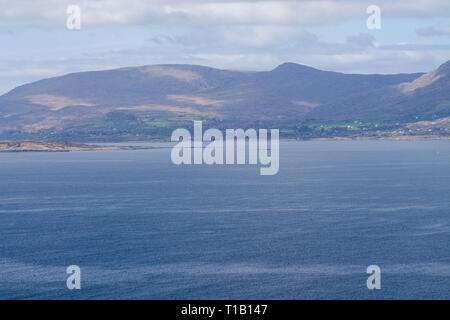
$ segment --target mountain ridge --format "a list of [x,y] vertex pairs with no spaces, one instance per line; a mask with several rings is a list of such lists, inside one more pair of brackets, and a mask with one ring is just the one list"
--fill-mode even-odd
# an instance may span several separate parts
[[[429,73],[398,74],[348,74],[323,70],[290,62],[283,63],[269,71],[248,71],[219,69],[199,65],[177,64],[151,65],[72,73],[57,77],[44,79],[17,87],[0,97],[0,138],[45,138],[66,140],[102,137],[106,139],[142,137],[167,137],[174,127],[189,125],[192,120],[204,120],[206,125],[222,128],[234,126],[245,127],[279,126],[284,135],[305,138],[320,135],[362,134],[366,131],[390,130],[399,126],[406,130],[406,124],[417,121],[429,121],[450,116],[450,60]],[[349,131],[348,125],[356,121],[365,124]]]

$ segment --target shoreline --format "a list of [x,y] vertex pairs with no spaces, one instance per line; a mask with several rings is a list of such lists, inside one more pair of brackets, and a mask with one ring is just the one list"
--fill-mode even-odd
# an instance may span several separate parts
[[[95,142],[79,143],[37,140],[0,140],[0,153],[15,152],[62,152],[85,151],[104,151],[127,150],[144,150],[165,148],[169,147],[142,146],[125,146],[115,145],[121,143],[176,143],[169,140],[162,140],[145,140],[113,141]],[[280,138],[280,141],[289,142],[327,141],[435,141],[450,140],[450,136],[393,136],[389,137],[340,137],[318,138],[303,139],[293,138]],[[101,145],[101,143],[110,144],[114,145]]]
[[139,150],[156,149],[152,146],[108,146],[87,144],[75,143],[62,142],[46,141],[36,141],[28,140],[18,141],[4,140],[0,140],[0,153],[13,152],[61,152],[84,151],[102,151],[125,150]]
[[280,138],[280,140],[285,141],[427,141],[446,140],[450,140],[450,136],[402,136],[380,137],[367,137],[361,136],[363,137],[341,137],[319,138],[304,139],[286,138]]

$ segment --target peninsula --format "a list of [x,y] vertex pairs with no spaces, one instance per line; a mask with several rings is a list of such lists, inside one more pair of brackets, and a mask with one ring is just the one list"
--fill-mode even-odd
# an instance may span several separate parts
[[150,149],[155,148],[150,146],[128,146],[106,145],[93,145],[89,144],[69,143],[63,142],[41,141],[11,141],[0,141],[0,152],[58,152],[81,151],[115,150],[129,150]]

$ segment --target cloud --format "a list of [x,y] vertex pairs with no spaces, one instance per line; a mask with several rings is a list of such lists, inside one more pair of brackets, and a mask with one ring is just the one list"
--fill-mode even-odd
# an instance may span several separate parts
[[[8,0],[0,0],[0,25],[14,27],[58,27],[65,26],[67,6],[75,3],[80,6],[82,14],[82,25],[87,26],[177,25],[193,25],[224,24],[252,25],[265,24],[288,25],[300,25],[307,26],[344,21],[348,19],[366,19],[366,7],[370,4],[359,0],[342,0],[338,1],[324,0],[290,0],[254,1],[244,0],[234,1],[212,0],[188,0],[184,1],[166,0],[80,0],[76,1],[70,0],[18,0],[12,2]],[[377,0],[377,5],[381,7],[382,14],[391,17],[426,17],[433,16],[450,17],[450,0],[415,0],[405,1]]]
[[348,36],[347,38],[347,42],[348,44],[357,46],[362,47],[370,47],[374,45],[375,38],[373,35],[365,33],[363,35],[362,33],[355,36]]
[[416,30],[417,34],[421,36],[427,37],[436,36],[450,36],[450,26],[436,25],[438,26],[433,26],[426,28],[421,28]]
[[[336,71],[356,73],[393,73],[429,71],[449,59],[450,44],[420,44],[410,43],[382,44],[371,34],[361,33],[348,36],[346,42],[328,42],[320,40],[314,33],[303,29],[290,29],[286,27],[269,27],[274,29],[260,38],[256,35],[265,30],[248,26],[236,26],[231,28],[214,27],[206,29],[200,28],[194,29],[187,33],[169,37],[162,35],[151,37],[144,47],[115,52],[119,56],[124,56],[136,61],[143,61],[153,54],[155,63],[160,61],[201,64],[222,68],[227,68],[249,70],[269,70],[284,62],[289,61],[308,65],[321,69]],[[155,59],[160,53],[164,53],[164,59]]]
[[[428,44],[412,43],[417,39],[416,33],[425,37],[450,35],[449,26],[439,25],[415,30],[409,19],[391,19],[396,18],[420,18],[432,25],[437,20],[446,25],[445,17],[450,18],[450,0],[419,0],[403,1],[379,0],[375,2],[356,0],[298,0],[240,0],[236,1],[216,0],[64,0],[0,0],[0,40],[5,45],[0,55],[0,92],[9,89],[18,84],[71,72],[103,69],[135,65],[177,63],[202,64],[214,67],[250,70],[269,70],[286,61],[296,62],[327,70],[356,73],[389,73],[427,71],[450,58],[450,44],[444,43],[443,38],[422,39]],[[67,8],[68,4],[79,4],[82,14],[82,32],[70,32],[66,30]],[[373,3],[381,7],[382,30],[366,30],[365,23],[367,18],[366,7]]]
[[335,21],[343,20],[358,15],[364,16],[365,13],[363,5],[347,1],[338,2],[326,1],[242,1],[236,2],[186,3],[163,6],[166,14],[180,14],[193,23],[209,23],[244,24],[266,24],[289,25],[312,25]]

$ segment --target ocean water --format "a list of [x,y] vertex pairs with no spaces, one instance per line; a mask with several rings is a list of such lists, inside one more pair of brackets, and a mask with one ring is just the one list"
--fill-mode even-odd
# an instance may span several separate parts
[[[317,141],[313,142],[282,142],[280,146],[280,172],[274,176],[260,176],[258,166],[174,166],[170,160],[170,149],[57,153],[0,153],[0,299],[409,299],[450,299],[450,141]],[[68,290],[66,269],[70,264],[81,267],[81,290]],[[381,290],[368,290],[366,267],[377,264],[381,269]]]

